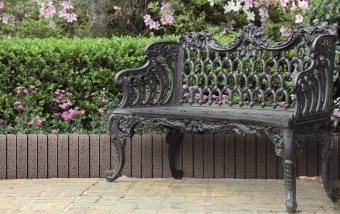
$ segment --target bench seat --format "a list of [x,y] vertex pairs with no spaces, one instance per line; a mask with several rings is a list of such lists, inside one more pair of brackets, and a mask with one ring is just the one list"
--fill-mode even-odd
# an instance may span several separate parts
[[216,106],[205,107],[197,106],[189,106],[183,105],[181,106],[172,106],[164,107],[156,106],[140,108],[130,108],[114,109],[113,114],[133,115],[137,115],[143,117],[151,117],[158,118],[162,117],[180,120],[186,119],[191,120],[195,120],[223,122],[231,123],[235,122],[247,125],[257,125],[261,124],[266,126],[281,127],[289,127],[293,121],[294,109],[288,110],[283,110],[285,109],[273,111],[269,109],[263,109],[260,107],[256,109],[245,106],[241,108],[237,107],[222,106],[224,107]]

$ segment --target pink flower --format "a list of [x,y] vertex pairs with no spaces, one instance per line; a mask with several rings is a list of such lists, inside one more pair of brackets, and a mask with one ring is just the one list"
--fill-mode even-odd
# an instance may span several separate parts
[[33,85],[29,85],[30,88],[34,89],[36,87]]
[[21,102],[19,101],[17,101],[12,104],[14,105],[21,104]]
[[299,23],[303,21],[303,16],[301,14],[297,14],[299,15],[296,15],[296,19],[295,23]]
[[3,22],[3,23],[7,24],[8,19],[7,16],[4,16],[2,20]]
[[31,121],[27,124],[30,125],[31,125],[35,122]]
[[20,109],[23,109],[23,106],[22,105],[18,105],[19,110]]
[[4,3],[2,2],[0,2],[0,9],[3,9],[4,5]]
[[56,134],[58,131],[56,130],[52,130],[52,133]]
[[66,104],[71,106],[72,104],[72,103],[68,101]]
[[186,88],[186,84],[185,85],[184,83],[183,88]]
[[338,111],[334,111],[333,114],[333,116],[338,116],[339,111],[338,113]]
[[28,93],[28,89],[27,91],[25,88],[24,93]]
[[260,12],[260,16],[263,17],[269,17],[268,12],[269,11],[265,8],[261,7],[259,10]]
[[61,92],[57,91],[56,90],[55,94],[59,94]]
[[110,111],[108,110],[107,109],[106,114],[110,114]]
[[152,8],[152,5],[150,4],[149,3],[148,8]]
[[151,24],[153,21],[150,16],[151,15],[146,14],[143,18],[144,18],[144,23],[145,21],[146,26],[151,25]]
[[38,112],[36,111],[38,110],[34,109],[31,111]]
[[114,9],[120,11],[122,9],[120,7],[116,6],[114,6]]
[[[63,90],[62,90],[58,90],[62,93],[66,92]],[[71,95],[72,95],[72,94],[71,93]]]
[[64,109],[68,106],[67,103],[66,103],[59,105],[60,108]]
[[104,102],[107,100],[103,99],[100,101]]
[[54,100],[58,103],[61,101],[58,100]]
[[128,25],[130,22],[128,18],[127,23]]
[[299,8],[304,9],[308,8],[308,4],[307,1],[299,1]]
[[285,37],[291,34],[292,30],[290,29],[288,29],[288,24],[289,26],[288,22],[285,28],[282,26],[281,25],[280,31],[282,36]]
[[68,92],[64,94],[67,95],[72,96],[72,93]]
[[246,97],[247,95],[247,93],[243,94],[243,97]]
[[59,114],[58,113],[54,113],[55,116],[59,116]]
[[153,21],[150,25],[150,29],[154,29],[158,30],[160,28],[158,28],[160,25],[158,21],[157,22]]
[[103,109],[99,109],[97,110],[101,113],[104,113],[104,110]]
[[178,6],[183,7],[184,7],[184,3],[182,3]]
[[252,2],[252,0],[245,0],[245,4],[249,7],[253,7]]
[[10,130],[14,128],[12,127],[8,127],[9,130],[10,128]]
[[295,5],[295,1],[294,3],[293,1],[291,9],[289,10],[293,11],[298,7]]
[[53,29],[57,28],[56,27],[56,25],[51,19],[48,25]]
[[14,23],[16,22],[14,20],[10,20],[9,24],[7,25],[14,27],[15,27]]
[[76,132],[74,132],[72,133],[78,135],[78,133]]
[[71,5],[71,1],[70,1],[66,3],[64,3],[63,7],[64,5],[64,9],[73,9],[73,6]]
[[220,36],[222,36],[227,33],[226,32],[224,29],[220,34]]
[[290,0],[280,0],[281,5],[282,7],[286,7],[287,6],[286,3],[290,2],[288,1]]
[[30,15],[27,15],[25,12],[25,18],[30,18]]
[[67,14],[66,18],[68,18],[67,22],[74,22],[72,21],[77,20],[76,17],[78,15],[74,14],[74,12],[71,14]]
[[68,13],[67,14],[65,10],[60,11],[58,12],[59,14],[58,18],[59,16],[59,18],[63,17],[67,17],[66,16]]
[[22,132],[17,132],[17,134],[22,134]]

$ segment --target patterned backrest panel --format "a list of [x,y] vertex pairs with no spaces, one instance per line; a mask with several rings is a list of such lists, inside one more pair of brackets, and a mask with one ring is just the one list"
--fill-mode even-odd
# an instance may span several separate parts
[[184,33],[179,40],[181,48],[184,53],[183,62],[182,66],[179,66],[179,70],[183,83],[183,88],[179,97],[183,97],[179,102],[183,104],[187,103],[196,105],[207,106],[211,105],[248,106],[257,108],[286,109],[293,107],[296,97],[292,89],[294,84],[294,79],[299,72],[309,69],[313,65],[314,67],[311,48],[313,43],[317,36],[328,32],[324,27],[322,32],[308,32],[313,28],[300,27],[293,31],[291,35],[283,41],[277,44],[273,43],[262,31],[261,29],[249,23],[244,29],[230,44],[223,45],[218,42],[209,31]]

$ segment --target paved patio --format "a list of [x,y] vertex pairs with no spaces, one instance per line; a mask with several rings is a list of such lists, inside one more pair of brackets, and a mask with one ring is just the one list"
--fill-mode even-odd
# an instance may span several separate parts
[[[181,213],[192,213],[196,214],[221,213],[241,214],[252,213],[286,213],[284,193],[284,180],[265,180],[253,179],[249,180],[237,179],[199,179],[185,178],[178,180],[171,178],[128,178],[124,176],[109,184],[105,179],[93,178],[69,178],[0,180],[0,214],[15,213],[71,213],[143,213],[147,214],[160,213],[176,214]],[[332,202],[326,195],[322,185],[315,181],[297,180],[297,193],[298,213],[340,213],[340,204]]]

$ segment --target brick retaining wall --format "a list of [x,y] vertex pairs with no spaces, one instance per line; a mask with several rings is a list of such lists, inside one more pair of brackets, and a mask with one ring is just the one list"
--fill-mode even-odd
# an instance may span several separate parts
[[[5,135],[0,134],[0,179],[49,178],[77,178],[102,177],[108,168],[115,168],[116,158],[114,148],[110,143],[109,135],[71,135],[59,134],[41,135],[27,134],[15,135],[11,134]],[[179,148],[176,157],[177,168],[184,170],[184,177],[199,178],[247,178],[270,179],[283,179],[283,167],[281,163],[281,158],[275,155],[273,144],[267,136],[258,137],[254,135],[218,134],[212,135],[188,134],[183,136],[183,142]],[[167,145],[165,141],[165,135],[136,135],[132,139],[128,139],[125,147],[126,161],[122,174],[131,177],[153,178],[171,177],[168,161],[167,150]],[[310,134],[304,144],[304,151],[297,163],[297,176],[316,176],[321,174],[321,156],[322,148],[314,136]],[[330,157],[329,175],[331,180],[340,179],[340,157],[338,136],[335,135],[333,153]]]

